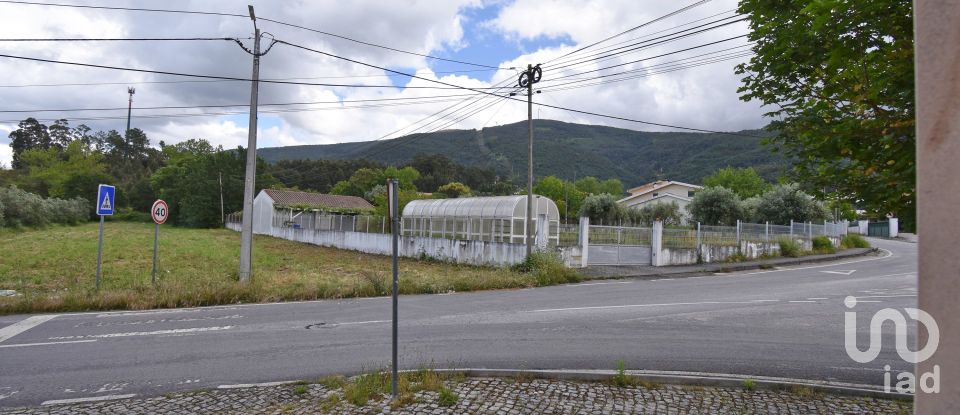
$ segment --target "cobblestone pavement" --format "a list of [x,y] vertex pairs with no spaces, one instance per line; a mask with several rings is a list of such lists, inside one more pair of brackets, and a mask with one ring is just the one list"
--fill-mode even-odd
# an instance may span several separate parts
[[344,389],[327,387],[320,384],[290,384],[280,386],[198,391],[165,395],[161,397],[107,401],[5,410],[1,414],[126,414],[133,413],[166,414],[238,414],[255,413],[278,414],[314,414],[318,413],[357,414],[399,413],[406,414],[605,414],[628,413],[679,414],[910,414],[912,406],[911,402],[844,396],[826,395],[803,389],[777,391],[706,387],[645,385],[633,387],[618,387],[602,383],[502,378],[463,378],[443,381],[456,398],[446,394],[446,401],[436,391],[422,391],[413,393],[409,403],[401,407],[391,408],[388,397],[378,397],[359,407],[347,402]]

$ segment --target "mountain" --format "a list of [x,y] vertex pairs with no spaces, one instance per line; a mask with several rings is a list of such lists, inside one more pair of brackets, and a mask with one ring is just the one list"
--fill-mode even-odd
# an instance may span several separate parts
[[[788,168],[784,159],[761,143],[762,137],[771,134],[761,130],[748,130],[740,133],[759,137],[749,137],[710,133],[678,132],[646,132],[603,126],[578,124],[549,120],[534,120],[534,172],[537,177],[552,175],[567,179],[592,175],[600,179],[619,178],[627,187],[645,183],[659,178],[697,183],[705,176],[722,167],[753,167],[767,180],[775,180]],[[311,145],[265,148],[258,150],[259,155],[269,162],[300,159],[366,159],[394,165],[409,162],[416,154],[442,154],[462,165],[492,168],[517,182],[525,181],[527,153],[527,123],[524,121],[480,130],[447,130],[424,134],[413,134],[390,140],[323,145]]]

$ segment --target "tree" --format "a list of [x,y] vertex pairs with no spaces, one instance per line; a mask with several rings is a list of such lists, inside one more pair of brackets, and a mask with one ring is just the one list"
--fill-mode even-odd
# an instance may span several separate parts
[[795,184],[776,185],[769,191],[760,196],[755,206],[756,222],[768,221],[775,224],[787,225],[792,220],[797,222],[816,221],[821,221],[827,218],[828,214],[825,207],[810,195],[804,192]]
[[576,189],[574,183],[560,179],[554,176],[549,176],[538,179],[533,189],[533,193],[550,198],[556,204],[561,215],[565,218],[569,215],[577,215],[586,196],[584,193]]
[[613,195],[607,194],[594,194],[586,197],[581,207],[579,214],[580,217],[589,217],[592,223],[598,224],[603,223],[611,224],[616,222],[625,218],[626,213],[624,208],[617,204],[617,200]]
[[452,182],[441,186],[438,188],[436,193],[444,196],[447,198],[452,198],[467,197],[471,195],[471,189],[463,183],[456,182]]
[[707,187],[697,192],[690,203],[687,207],[693,221],[708,225],[734,225],[736,221],[742,218],[743,214],[740,200],[735,192],[724,187]]
[[724,187],[733,190],[741,199],[745,199],[762,194],[770,186],[752,167],[740,168],[727,167],[718,170],[709,176],[704,177],[703,182],[706,187]]
[[683,219],[679,206],[674,200],[668,203],[664,202],[657,202],[645,204],[640,209],[628,209],[629,217],[634,224],[641,224],[647,226],[651,226],[654,221],[661,221],[665,225],[680,225]]
[[863,1],[847,0],[792,0],[773,2],[762,0],[741,0],[738,12],[749,16],[754,56],[750,61],[737,67],[737,74],[744,74],[741,99],[757,101],[774,109],[766,114],[777,119],[767,127],[779,133],[769,141],[794,161],[792,176],[817,196],[829,188],[873,214],[896,214],[907,229],[912,228],[915,219],[915,117],[912,0]]
[[64,151],[52,146],[46,149],[36,148],[25,151],[21,155],[21,159],[27,167],[29,179],[44,183],[48,196],[59,198],[83,197],[93,199],[96,189],[78,188],[79,183],[97,180],[110,181],[110,176],[106,174],[106,169],[103,163],[103,156],[89,148],[81,140],[76,140],[69,143]]
[[12,163],[12,169],[18,169],[26,167],[21,159],[22,154],[27,151],[33,149],[47,150],[53,145],[47,126],[31,117],[21,121],[18,125],[18,129],[11,132],[8,137],[11,139],[10,146],[13,152]]

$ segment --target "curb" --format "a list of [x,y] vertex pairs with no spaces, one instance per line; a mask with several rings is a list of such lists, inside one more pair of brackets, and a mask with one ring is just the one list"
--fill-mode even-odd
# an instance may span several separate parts
[[[695,372],[638,370],[625,370],[626,374],[643,381],[675,385],[743,388],[743,381],[752,380],[758,389],[783,390],[795,387],[806,387],[818,392],[840,395],[902,400],[914,400],[914,394],[884,391],[880,386],[847,383],[761,376],[752,376]],[[468,368],[464,369],[433,369],[438,372],[453,373],[462,373],[469,377],[512,377],[520,375],[544,379],[576,381],[608,381],[618,373],[613,370],[532,370]]]
[[647,279],[676,278],[681,278],[699,276],[706,274],[719,273],[727,273],[731,272],[770,268],[784,266],[819,263],[854,258],[864,256],[879,252],[878,248],[874,247],[862,252],[843,253],[831,254],[828,256],[819,256],[815,258],[799,258],[781,259],[773,263],[740,264],[734,263],[717,263],[716,269],[706,268],[691,271],[673,272],[668,272],[670,271],[651,274],[594,275],[584,274],[585,280],[620,279],[624,278]]

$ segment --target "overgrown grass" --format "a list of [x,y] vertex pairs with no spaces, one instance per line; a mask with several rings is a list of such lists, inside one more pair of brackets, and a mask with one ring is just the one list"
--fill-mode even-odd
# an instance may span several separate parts
[[754,380],[750,379],[743,379],[742,384],[743,388],[749,391],[752,391],[756,389],[756,384]]
[[795,239],[783,237],[778,240],[780,251],[780,255],[784,257],[798,257],[803,255],[803,248]]
[[451,390],[445,387],[440,389],[438,401],[438,405],[445,407],[450,407],[456,405],[459,399],[458,395]]
[[617,362],[617,371],[615,375],[611,378],[611,383],[616,386],[621,387],[633,387],[637,385],[637,380],[633,377],[626,374],[625,363],[622,359]]
[[853,248],[871,248],[870,243],[864,238],[860,235],[856,234],[845,234],[841,240],[841,245],[844,249]]
[[533,276],[537,286],[544,286],[569,283],[574,283],[582,281],[582,277],[574,270],[566,267],[558,254],[543,252],[534,252],[525,259],[525,261],[512,267],[512,271]]
[[831,254],[836,253],[837,249],[833,245],[831,241],[828,237],[820,235],[812,238],[811,240],[813,251],[818,254]]
[[[391,402],[391,408],[397,409],[415,402],[415,393],[421,391],[430,391],[439,393],[440,397],[439,404],[443,406],[452,406],[456,404],[459,398],[445,383],[449,380],[456,384],[464,375],[458,372],[447,376],[426,367],[422,367],[418,370],[413,372],[401,372],[398,378],[398,397]],[[391,394],[391,373],[386,371],[364,373],[345,382],[343,377],[329,378],[324,379],[339,379],[335,384],[340,385],[339,380],[344,380],[342,384],[344,399],[356,406],[364,406],[371,400],[376,400]]]
[[[94,291],[97,244],[97,222],[74,226],[56,226],[35,230],[0,231],[0,289],[15,289],[21,295],[0,298],[0,314],[121,309],[131,310],[277,301],[380,296],[390,293],[391,258],[305,244],[259,235],[254,238],[253,278],[249,285],[237,283],[239,252],[239,233],[223,229],[195,229],[161,226],[158,283],[154,288],[150,282],[152,260],[153,224],[110,221],[105,226],[102,279],[100,292]],[[405,294],[520,288],[580,281],[575,271],[563,267],[558,258],[538,254],[529,259],[530,272],[405,259],[400,260],[400,293]]]

